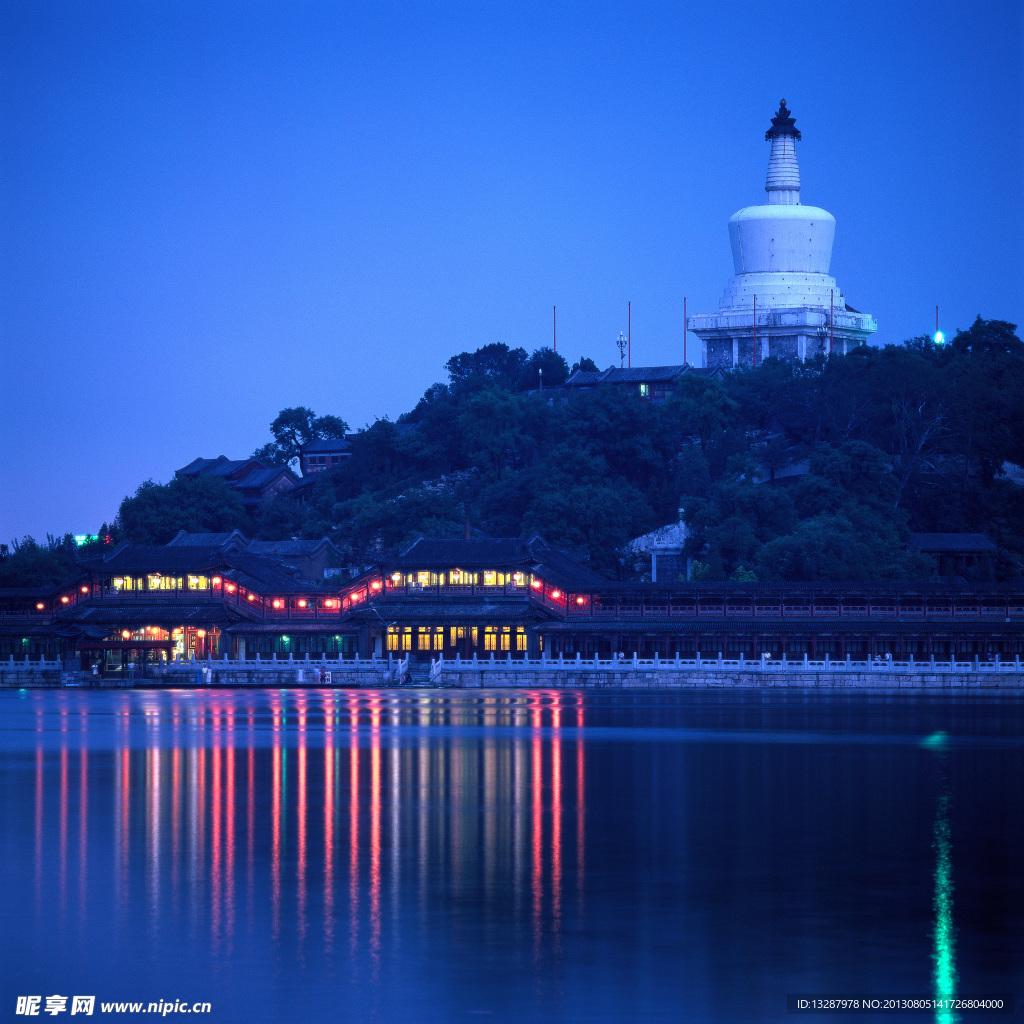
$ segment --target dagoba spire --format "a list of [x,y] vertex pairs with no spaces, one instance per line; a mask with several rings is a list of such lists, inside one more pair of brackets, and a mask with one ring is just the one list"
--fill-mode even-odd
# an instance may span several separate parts
[[795,126],[795,121],[783,97],[778,111],[772,119],[772,127],[765,133],[765,139],[772,142],[765,189],[768,194],[768,205],[800,205],[800,175],[795,150],[795,142],[801,140],[801,133]]

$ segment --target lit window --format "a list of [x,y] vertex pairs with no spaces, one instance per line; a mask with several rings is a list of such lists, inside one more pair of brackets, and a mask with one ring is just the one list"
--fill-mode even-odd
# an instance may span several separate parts
[[650,389],[648,383],[641,383],[639,386],[640,397],[644,398],[649,397]]

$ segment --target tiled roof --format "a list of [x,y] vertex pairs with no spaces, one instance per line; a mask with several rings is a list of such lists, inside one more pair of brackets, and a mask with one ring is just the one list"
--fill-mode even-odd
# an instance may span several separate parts
[[393,622],[404,625],[415,623],[438,625],[461,623],[478,624],[507,624],[531,622],[537,618],[538,610],[525,595],[519,599],[504,600],[482,599],[454,600],[440,596],[432,599],[390,600],[378,600],[371,606],[361,606],[348,613],[347,620],[368,620],[380,625],[382,617],[388,626]]
[[292,471],[286,466],[268,466],[258,465],[242,477],[231,482],[236,487],[246,490],[265,487],[274,481],[283,474],[287,474],[294,484],[298,479]]
[[260,541],[253,541],[248,544],[247,550],[252,553],[267,557],[294,557],[312,554],[325,545],[333,549],[335,547],[327,538],[312,540]]
[[606,384],[639,383],[661,381],[670,381],[686,372],[688,367],[684,364],[669,366],[639,367],[625,368],[611,368],[603,373],[600,383]]
[[225,625],[237,620],[238,615],[232,615],[224,604],[218,601],[188,604],[170,600],[149,602],[130,600],[131,601],[87,602],[73,607],[60,615],[60,620],[96,626],[109,625],[112,629],[135,625],[154,625],[167,627],[194,624]]
[[230,567],[224,575],[250,590],[266,595],[273,591],[281,593],[335,592],[336,588],[327,588],[309,583],[301,583],[284,571],[276,560],[248,552],[231,551],[225,554],[224,561]]
[[350,446],[347,440],[339,438],[332,438],[328,439],[316,439],[302,446],[302,454],[323,453],[335,453],[347,451]]
[[233,541],[245,546],[249,544],[249,540],[237,530],[226,533],[189,533],[182,529],[166,546],[187,547],[214,547],[219,548]]
[[124,544],[100,559],[83,560],[83,564],[102,572],[130,572],[201,571],[212,569],[224,563],[225,553],[217,546],[154,546]]
[[[785,633],[823,638],[839,634],[927,634],[936,638],[949,634],[1024,635],[1024,622],[1007,622],[991,619],[954,620],[942,621],[931,619],[899,620],[874,617],[852,618],[766,618],[746,619],[724,616],[716,621],[709,618],[660,617],[617,617],[608,621],[573,618],[545,624],[541,628],[544,633],[613,633],[625,627],[635,627],[645,633],[695,634],[734,638],[736,634],[746,634],[752,637],[765,634]],[[992,627],[998,622],[998,630]]]
[[598,587],[605,585],[608,581],[570,556],[546,543],[542,538],[535,536],[529,539],[514,538],[467,540],[461,539],[419,539],[396,559],[386,561],[385,570],[479,569],[528,568],[560,585]]
[[197,458],[191,463],[176,472],[176,476],[210,475],[226,477],[236,472],[255,460],[251,459],[231,460],[222,455],[214,459]]
[[605,371],[591,371],[575,370],[565,382],[565,386],[586,386],[595,384],[599,382]]
[[984,533],[911,533],[910,538],[910,546],[922,551],[931,552],[971,553],[994,551],[997,547]]

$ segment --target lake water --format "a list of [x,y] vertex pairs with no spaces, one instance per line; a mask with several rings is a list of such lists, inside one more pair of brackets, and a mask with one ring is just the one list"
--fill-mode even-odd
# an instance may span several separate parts
[[[0,692],[0,1020],[14,1020],[18,996],[95,995],[97,1018],[103,1001],[211,1002],[210,1021],[640,1021],[753,1022],[786,1020],[789,994],[1015,994],[1024,1006],[1024,715],[1020,697],[894,697],[750,692],[289,691]],[[975,1017],[933,1014],[869,1019],[950,1021]]]

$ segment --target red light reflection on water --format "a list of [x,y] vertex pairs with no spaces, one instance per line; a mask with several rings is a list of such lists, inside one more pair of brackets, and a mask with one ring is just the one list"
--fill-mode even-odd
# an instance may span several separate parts
[[281,714],[280,705],[275,701],[272,707],[273,737],[272,762],[272,838],[271,865],[272,932],[275,942],[279,937],[280,929],[281,875],[281,794],[282,772],[281,727]]
[[358,709],[357,698],[353,696],[349,700],[350,726],[350,801],[349,814],[350,848],[349,883],[350,911],[350,951],[354,960],[357,947],[358,934],[359,886],[359,762],[358,735]]
[[330,952],[333,948],[334,902],[333,877],[334,859],[334,758],[333,709],[331,705],[331,697],[324,697],[325,716],[324,765],[324,938],[326,951]]
[[297,847],[297,923],[300,945],[304,939],[306,932],[306,914],[307,892],[306,880],[307,868],[307,742],[306,727],[307,719],[305,695],[299,695],[297,701],[298,751]]
[[225,863],[225,929],[228,942],[228,950],[232,949],[232,942],[234,927],[234,861],[235,839],[235,766],[234,707],[232,704],[226,713],[226,722],[228,731],[226,753],[226,796],[225,819],[226,858]]
[[211,773],[212,777],[211,810],[211,933],[215,952],[219,944],[221,919],[222,851],[221,816],[222,782],[221,774],[222,754],[219,735],[220,729],[220,716],[217,709],[213,709],[211,716],[212,727],[211,746]]
[[542,761],[543,751],[541,734],[542,714],[538,697],[531,695],[529,699],[531,724],[533,731],[531,746],[532,763],[531,770],[532,819],[531,824],[531,859],[532,926],[534,945],[534,958],[539,960],[542,931],[541,917],[543,890],[542,860],[543,824],[543,806],[542,799],[543,782]]
[[562,852],[562,800],[561,751],[562,743],[560,735],[561,721],[560,694],[556,694],[551,712],[553,735],[551,749],[552,827],[552,899],[553,929],[557,939],[561,924]]
[[381,762],[380,733],[381,699],[375,695],[370,702],[371,736],[371,779],[370,834],[370,955],[376,972],[379,968],[381,937]]
[[576,744],[576,807],[577,811],[576,834],[576,848],[577,900],[579,912],[582,912],[584,888],[585,858],[585,789],[583,729],[584,723],[583,694],[578,694],[576,711],[577,725],[579,732]]

